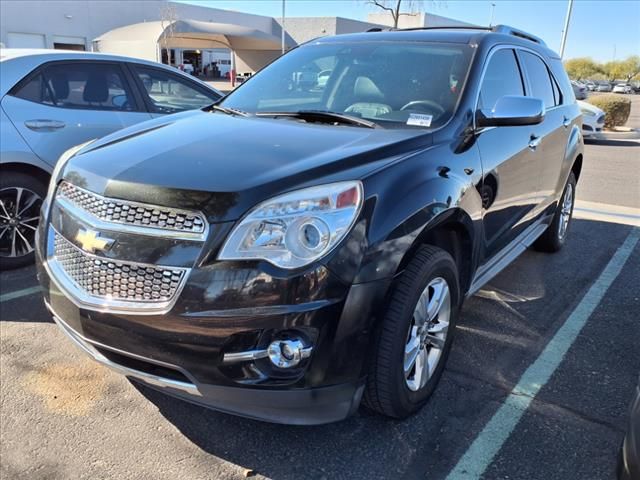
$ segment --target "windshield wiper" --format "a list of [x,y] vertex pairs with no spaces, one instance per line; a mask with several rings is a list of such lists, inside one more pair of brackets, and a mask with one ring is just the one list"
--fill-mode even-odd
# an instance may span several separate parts
[[369,128],[375,128],[379,125],[373,122],[357,117],[341,113],[319,110],[299,110],[301,111],[283,112],[257,112],[255,116],[276,117],[291,117],[311,121],[315,121],[346,124],[359,126]]
[[214,104],[209,107],[213,110],[220,111],[227,114],[232,115],[237,115],[245,117],[252,115],[247,112],[242,111],[234,108],[221,106],[221,105]]

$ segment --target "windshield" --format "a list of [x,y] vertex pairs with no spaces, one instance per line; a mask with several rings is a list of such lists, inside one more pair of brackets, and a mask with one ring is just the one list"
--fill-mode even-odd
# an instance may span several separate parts
[[452,116],[468,71],[472,51],[468,45],[418,42],[367,42],[363,43],[331,43],[302,46],[281,57],[224,99],[223,106],[251,113],[318,111],[334,112],[369,120],[385,127],[437,127],[443,125]]

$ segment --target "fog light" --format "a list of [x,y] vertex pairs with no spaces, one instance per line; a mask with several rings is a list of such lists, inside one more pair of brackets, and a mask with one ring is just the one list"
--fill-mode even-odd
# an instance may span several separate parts
[[272,342],[267,349],[268,356],[271,362],[276,366],[280,368],[289,368],[297,366],[301,361],[301,360],[309,357],[313,347],[308,347],[299,339],[287,339],[285,340],[277,340]]

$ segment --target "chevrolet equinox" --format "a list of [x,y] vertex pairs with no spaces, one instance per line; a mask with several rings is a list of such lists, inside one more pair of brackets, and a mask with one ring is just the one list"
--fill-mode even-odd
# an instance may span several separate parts
[[84,351],[103,364],[168,394],[222,411],[268,421],[295,424],[320,424],[344,419],[363,405],[388,417],[404,418],[421,408],[433,392],[445,367],[463,302],[529,247],[555,252],[566,243],[583,156],[580,111],[560,59],[540,39],[508,26],[490,28],[431,28],[366,32],[317,39],[290,51],[214,105],[145,122],[65,152],[58,163],[43,205],[37,244],[39,271],[47,305],[61,329]]

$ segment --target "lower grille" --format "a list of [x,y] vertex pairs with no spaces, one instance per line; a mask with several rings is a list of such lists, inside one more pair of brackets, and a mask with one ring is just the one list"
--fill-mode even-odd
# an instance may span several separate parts
[[145,302],[162,303],[174,300],[185,278],[186,270],[181,268],[150,266],[132,262],[116,261],[87,254],[67,240],[61,235],[54,231],[53,254],[56,263],[67,277],[74,283],[76,288],[83,296],[87,296],[92,300],[88,303],[107,305],[115,301],[136,303]]

